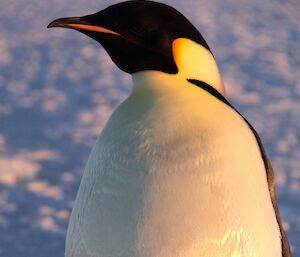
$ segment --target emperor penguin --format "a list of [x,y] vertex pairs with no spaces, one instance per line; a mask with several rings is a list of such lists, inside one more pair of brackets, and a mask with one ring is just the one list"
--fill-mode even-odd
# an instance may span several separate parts
[[67,233],[65,257],[291,257],[290,247],[279,215],[274,186],[274,174],[260,138],[252,126],[227,100],[221,76],[212,51],[202,36],[186,17],[170,6],[158,2],[137,0],[118,3],[96,13],[81,17],[61,18],[52,22],[47,26],[70,28],[83,33],[99,42],[105,49],[115,64],[122,70],[132,75],[132,89],[129,97],[116,108],[98,138],[88,160],[71,216]]

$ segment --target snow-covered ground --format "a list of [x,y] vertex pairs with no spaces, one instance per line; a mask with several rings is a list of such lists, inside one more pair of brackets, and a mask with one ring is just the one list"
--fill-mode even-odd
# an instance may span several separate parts
[[[59,17],[83,15],[97,11],[117,1],[85,0],[45,0],[41,1],[29,0],[10,0],[1,2],[0,15],[0,257],[63,257],[64,241],[68,219],[86,160],[97,135],[112,111],[128,94],[130,87],[130,77],[118,70],[110,60],[104,50],[95,42],[81,34],[70,30],[60,29],[47,30],[46,25],[52,20]],[[230,100],[254,125],[262,137],[276,172],[277,189],[280,208],[294,252],[294,257],[300,257],[300,67],[300,0],[191,0],[179,1],[165,1],[176,7],[192,20],[208,41],[220,65]]]

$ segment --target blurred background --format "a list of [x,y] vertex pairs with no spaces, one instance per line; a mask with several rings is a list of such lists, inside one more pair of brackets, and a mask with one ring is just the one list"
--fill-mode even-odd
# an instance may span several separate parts
[[[47,24],[55,18],[67,16],[80,16],[97,11],[119,1],[85,0],[47,0],[39,1],[1,0],[0,15],[0,257],[63,257],[65,236],[69,216],[87,158],[95,140],[112,111],[129,94],[131,78],[116,68],[100,45],[82,34],[66,29],[46,29]],[[276,172],[276,182],[280,208],[294,252],[294,257],[300,257],[300,100],[300,0],[208,0],[162,1],[176,7],[192,21],[207,40],[217,59],[222,72],[229,99],[254,126],[261,136]]]

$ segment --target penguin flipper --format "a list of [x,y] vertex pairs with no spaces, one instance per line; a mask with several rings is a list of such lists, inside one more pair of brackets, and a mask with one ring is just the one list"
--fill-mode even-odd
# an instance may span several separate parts
[[277,200],[275,186],[275,178],[273,169],[260,138],[257,132],[256,131],[248,121],[243,117],[244,119],[248,124],[254,134],[259,146],[263,160],[265,165],[267,178],[268,186],[272,203],[276,216],[277,221],[279,226],[281,235],[282,253],[282,257],[292,257],[290,246],[287,237],[286,233],[283,227],[282,222],[280,215],[279,209],[277,204]]
[[276,195],[275,186],[274,172],[263,145],[261,140],[258,134],[251,124],[247,120],[242,114],[235,109],[227,99],[214,88],[205,82],[193,79],[187,79],[187,81],[201,88],[209,93],[230,107],[235,111],[242,117],[249,127],[253,133],[257,141],[261,154],[265,166],[268,186],[272,203],[276,216],[277,222],[279,226],[281,235],[282,253],[282,257],[292,257],[290,247],[285,230],[284,230],[281,219],[277,203],[277,199]]

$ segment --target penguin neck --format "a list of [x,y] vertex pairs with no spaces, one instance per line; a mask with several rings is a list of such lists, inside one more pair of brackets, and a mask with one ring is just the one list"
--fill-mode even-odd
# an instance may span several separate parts
[[208,84],[213,87],[220,93],[225,97],[225,91],[222,78],[220,74],[219,69],[216,62],[214,57],[210,51],[202,45],[195,42],[189,39],[183,38],[179,38],[174,40],[172,45],[173,57],[176,64],[178,68],[178,75],[187,79],[190,79],[202,81]]
[[173,55],[174,60],[178,68],[178,73],[174,74],[170,74],[159,71],[141,71],[132,74],[133,84],[132,93],[141,93],[143,92],[154,96],[166,93],[170,94],[173,91],[178,92],[185,89],[185,83],[189,84],[188,79],[197,80],[207,83],[214,88],[225,97],[225,91],[219,70],[215,60],[211,52],[201,45],[191,40],[183,38],[175,39],[172,45]]
[[186,80],[178,76],[178,74],[170,74],[159,71],[140,71],[132,74],[132,79],[133,83],[132,94],[144,95],[148,97],[159,97],[164,95],[177,94],[179,92],[184,90],[184,83],[188,83]]

